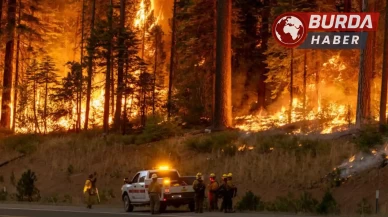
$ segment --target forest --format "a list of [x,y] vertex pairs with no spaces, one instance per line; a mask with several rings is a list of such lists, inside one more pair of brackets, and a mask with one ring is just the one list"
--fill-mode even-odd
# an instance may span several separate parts
[[[1,32],[0,65],[2,90],[1,99],[1,128],[14,133],[24,133],[77,132],[90,129],[103,129],[104,133],[113,132],[125,134],[140,131],[151,121],[160,125],[171,121],[185,128],[210,127],[216,130],[235,128],[245,131],[261,131],[284,126],[293,126],[293,133],[330,133],[369,123],[379,123],[382,131],[386,124],[388,56],[388,4],[386,0],[235,0],[161,0],[0,0],[0,28]],[[271,33],[272,22],[281,14],[289,11],[308,12],[380,12],[379,31],[369,34],[366,48],[362,50],[316,50],[283,48],[275,41]]]

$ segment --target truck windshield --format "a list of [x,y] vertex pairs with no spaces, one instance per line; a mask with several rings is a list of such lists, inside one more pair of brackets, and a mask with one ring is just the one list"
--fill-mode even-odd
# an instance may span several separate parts
[[153,174],[157,174],[158,178],[168,178],[172,180],[178,180],[179,178],[179,176],[177,172],[175,171],[158,171],[156,172],[152,172],[149,174],[149,178],[151,178]]

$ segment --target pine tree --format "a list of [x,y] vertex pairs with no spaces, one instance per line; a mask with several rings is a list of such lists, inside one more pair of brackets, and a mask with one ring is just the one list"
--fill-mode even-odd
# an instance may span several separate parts
[[3,83],[2,100],[1,119],[0,123],[1,127],[8,128],[6,129],[11,129],[11,93],[13,86],[12,82],[13,72],[13,68],[14,60],[13,62],[14,50],[15,35],[16,17],[16,9],[17,7],[16,0],[8,0],[7,24],[6,47],[4,65]]
[[37,84],[42,85],[44,90],[44,104],[42,117],[44,126],[44,134],[48,133],[47,128],[47,120],[49,115],[48,106],[49,100],[48,98],[50,93],[53,89],[53,87],[52,86],[57,84],[57,73],[56,75],[57,70],[54,63],[52,58],[48,56],[44,56],[42,60],[39,67],[39,71],[36,75]]

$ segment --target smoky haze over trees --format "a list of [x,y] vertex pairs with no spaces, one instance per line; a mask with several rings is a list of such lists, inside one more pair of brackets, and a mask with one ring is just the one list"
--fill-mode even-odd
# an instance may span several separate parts
[[305,132],[316,132],[327,133],[378,121],[382,130],[386,124],[387,54],[387,4],[385,0],[368,1],[354,0],[349,11],[376,11],[381,13],[378,32],[369,36],[366,50],[311,50],[287,49],[276,43],[271,34],[271,26],[277,16],[288,11],[308,12],[313,11],[336,12],[339,7],[335,1],[308,0],[217,1],[199,0],[162,2],[154,0],[25,0],[0,1],[0,14],[1,44],[0,48],[1,92],[1,127],[20,133],[48,133],[54,131],[76,131],[101,128],[106,132],[133,133],[146,129],[150,122],[157,120],[156,125],[169,122],[188,128],[207,127],[218,130],[236,127],[245,130],[264,130],[285,125],[293,125]]

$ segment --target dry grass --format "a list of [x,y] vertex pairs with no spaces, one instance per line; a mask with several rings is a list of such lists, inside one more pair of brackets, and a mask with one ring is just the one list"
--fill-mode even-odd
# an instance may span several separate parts
[[[269,153],[260,152],[259,144],[264,138],[255,138],[249,145],[257,145],[256,149],[250,151],[238,152],[233,156],[224,155],[221,150],[215,150],[211,153],[200,154],[187,148],[184,141],[192,136],[178,137],[147,145],[125,145],[122,140],[113,137],[103,138],[99,133],[86,135],[82,134],[75,134],[64,136],[50,136],[41,141],[36,147],[36,151],[28,157],[1,168],[0,175],[4,177],[4,185],[13,193],[15,188],[10,184],[10,177],[13,170],[17,180],[25,170],[31,169],[37,174],[38,180],[37,185],[46,201],[55,197],[60,202],[64,200],[65,195],[71,196],[73,204],[78,204],[82,202],[82,188],[87,175],[95,171],[99,174],[98,185],[100,191],[111,191],[115,198],[107,197],[107,203],[120,205],[120,189],[123,177],[132,177],[136,171],[152,167],[160,163],[169,163],[179,170],[183,175],[191,175],[201,172],[205,174],[215,173],[219,176],[230,172],[234,174],[234,179],[239,191],[239,195],[244,195],[246,191],[250,190],[259,195],[265,201],[273,200],[278,196],[284,196],[291,192],[298,196],[304,189],[310,192],[319,200],[326,189],[326,185],[319,185],[317,189],[311,187],[313,183],[317,182],[345,159],[357,152],[353,144],[343,141],[328,141],[317,151],[300,148],[304,151],[279,146]],[[344,204],[347,210],[341,209],[342,213],[352,210],[361,199],[355,198],[354,206],[349,204],[349,196],[333,193],[340,204]],[[12,152],[0,146],[2,153],[2,157],[11,155]],[[241,144],[247,140],[240,138],[234,143]],[[369,196],[356,194],[361,198]],[[67,168],[72,167],[71,174]]]

